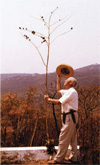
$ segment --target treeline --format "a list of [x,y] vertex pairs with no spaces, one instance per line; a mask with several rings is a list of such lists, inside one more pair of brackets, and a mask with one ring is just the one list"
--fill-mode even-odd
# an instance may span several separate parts
[[[55,145],[58,145],[58,138],[57,131],[55,125],[54,117],[53,112],[53,108],[52,104],[46,104],[44,100],[44,94],[37,93],[37,91],[35,87],[29,87],[27,91],[24,95],[23,97],[18,97],[16,93],[5,93],[1,98],[1,146],[4,147],[14,147],[23,146],[21,147],[30,146],[41,146],[46,145],[46,141],[49,137],[49,139],[54,139],[55,143]],[[79,96],[79,122],[77,126],[78,140],[78,144],[80,147],[81,157],[81,161],[84,163],[91,162],[95,164],[99,163],[98,158],[99,160],[99,89],[98,85],[93,87],[85,88],[77,88],[77,89]],[[55,105],[55,110],[58,128],[59,132],[61,127],[60,107],[61,106]],[[53,96],[53,91],[49,91],[49,95]],[[55,98],[59,97],[56,93]]]

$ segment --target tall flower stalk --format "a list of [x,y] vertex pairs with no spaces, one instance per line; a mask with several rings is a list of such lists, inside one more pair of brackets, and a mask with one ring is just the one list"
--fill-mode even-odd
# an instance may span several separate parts
[[[40,32],[39,32],[32,30],[32,31],[27,28],[25,28],[19,27],[20,30],[22,30],[30,32],[31,34],[36,36],[40,38],[41,39],[42,39],[41,45],[42,44],[46,43],[47,47],[47,50],[46,63],[41,52],[39,48],[35,43],[36,42],[32,41],[28,35],[25,34],[22,36],[26,38],[24,39],[27,39],[30,43],[31,41],[31,43],[37,51],[41,59],[43,64],[45,67],[46,76],[45,83],[45,92],[47,95],[48,91],[48,67],[49,63],[50,51],[50,47],[53,42],[59,37],[63,35],[64,35],[74,29],[73,28],[72,26],[68,31],[66,31],[61,34],[60,34],[51,40],[51,36],[56,30],[58,28],[67,21],[70,17],[67,18],[67,17],[58,20],[52,24],[51,23],[51,19],[54,13],[58,8],[58,7],[53,11],[51,12],[49,18],[48,22],[47,23],[42,15],[40,19],[38,18],[33,17],[33,18],[43,22],[45,24],[43,25],[47,27],[47,32],[48,30],[47,36],[43,34]],[[52,30],[50,29],[53,28]]]
[[[46,27],[47,31],[47,36],[41,33],[42,32],[38,32],[34,30],[32,30],[32,31],[27,28],[25,28],[19,27],[20,30],[22,30],[30,32],[31,34],[36,36],[40,38],[40,41],[42,38],[41,45],[42,44],[46,43],[47,49],[46,61],[45,59],[44,61],[43,55],[39,48],[41,48],[39,47],[42,45],[38,46],[36,44],[28,35],[24,34],[23,37],[29,41],[34,47],[37,51],[45,68],[46,73],[45,82],[45,94],[48,94],[48,67],[49,63],[50,51],[50,47],[53,42],[59,37],[63,35],[64,35],[74,29],[73,28],[72,26],[69,30],[62,33],[57,36],[51,40],[51,37],[52,35],[56,30],[57,29],[67,21],[70,17],[66,17],[62,19],[57,20],[57,21],[52,24],[51,23],[52,17],[54,13],[58,8],[58,7],[53,11],[51,12],[49,18],[48,22],[47,23],[42,15],[41,18],[37,18],[33,17],[33,18],[43,22]],[[46,129],[47,137],[48,141],[50,141],[49,137],[48,128],[48,113],[46,116]],[[53,107],[53,113],[56,125],[57,133],[58,133],[57,123],[54,110],[54,105]],[[46,105],[46,110],[47,108],[47,103]]]

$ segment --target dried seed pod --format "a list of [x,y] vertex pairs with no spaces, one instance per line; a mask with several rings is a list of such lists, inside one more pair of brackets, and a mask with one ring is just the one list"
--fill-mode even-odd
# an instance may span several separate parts
[[35,33],[35,31],[32,31],[33,36]]
[[46,39],[44,39],[43,42],[46,42]]
[[45,39],[46,38],[41,36],[41,37],[44,41]]

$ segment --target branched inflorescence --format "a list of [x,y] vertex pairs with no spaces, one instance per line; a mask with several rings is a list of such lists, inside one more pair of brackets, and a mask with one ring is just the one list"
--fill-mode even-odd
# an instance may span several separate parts
[[57,29],[67,21],[70,17],[67,17],[60,19],[52,24],[51,23],[51,19],[54,13],[58,8],[58,7],[53,11],[51,12],[49,18],[48,22],[45,21],[44,16],[42,16],[39,18],[37,18],[33,17],[33,18],[43,22],[47,29],[46,29],[48,32],[47,36],[46,36],[40,32],[38,32],[34,30],[30,30],[27,28],[19,27],[20,30],[28,31],[29,32],[33,35],[39,37],[41,40],[42,38],[41,44],[46,43],[47,49],[47,54],[46,63],[45,61],[42,54],[39,49],[40,46],[37,46],[35,42],[33,42],[31,38],[28,35],[24,34],[23,37],[26,37],[24,38],[31,42],[32,45],[34,46],[38,53],[41,58],[41,59],[43,63],[46,68],[46,92],[47,90],[47,83],[48,67],[49,61],[50,51],[50,47],[53,42],[59,37],[63,35],[64,35],[74,29],[72,28],[74,27],[69,28],[71,29],[62,33],[57,36],[56,35],[54,39],[53,37],[51,41],[51,37],[52,35],[56,30]]

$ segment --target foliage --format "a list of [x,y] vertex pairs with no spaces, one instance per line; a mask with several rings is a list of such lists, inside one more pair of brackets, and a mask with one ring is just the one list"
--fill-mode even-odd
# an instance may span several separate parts
[[78,141],[80,146],[81,156],[82,161],[85,163],[87,162],[87,160],[90,162],[98,164],[100,162],[98,161],[99,155],[99,95],[100,97],[99,92],[100,90],[98,86],[94,86],[96,87],[83,88],[79,89],[78,94],[79,92],[79,115],[78,132]]
[[50,154],[53,154],[55,152],[56,154],[56,152],[54,144],[54,139],[50,139],[46,141],[47,152]]

